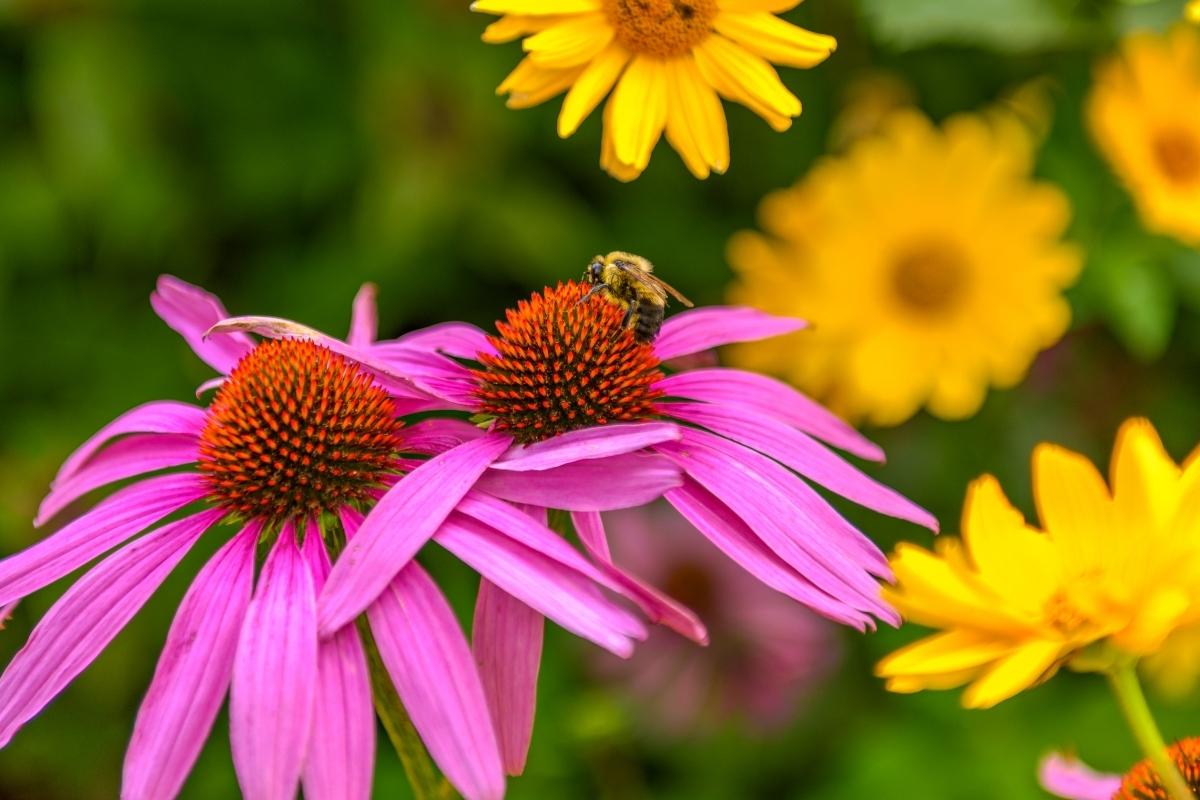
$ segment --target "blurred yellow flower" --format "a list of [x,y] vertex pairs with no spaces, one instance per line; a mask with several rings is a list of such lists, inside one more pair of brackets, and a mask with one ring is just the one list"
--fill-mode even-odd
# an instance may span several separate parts
[[1033,135],[1026,125],[999,111],[954,117],[939,129],[915,111],[899,111],[888,120],[879,135],[857,140],[845,156],[824,160],[797,186],[766,197],[758,211],[766,235],[744,231],[731,240],[727,255],[739,278],[729,293],[732,301],[811,320],[813,330],[733,349],[731,356],[741,366],[780,375],[819,397],[846,418],[882,425],[900,424],[925,404],[937,416],[962,419],[978,410],[989,385],[1012,386],[1023,377],[1036,352],[1056,342],[1068,327],[1071,312],[1060,291],[1075,280],[1082,262],[1076,249],[1059,241],[1070,215],[1067,197],[1054,186],[1032,182]]
[[966,707],[989,707],[1050,677],[1063,663],[1078,669],[1107,669],[1119,660],[1155,654],[1173,632],[1195,624],[1200,614],[1200,466],[1191,458],[1182,470],[1170,459],[1149,421],[1137,419],[1126,422],[1118,435],[1110,471],[1112,493],[1090,460],[1060,447],[1043,443],[1033,453],[1034,492],[1042,529],[1030,527],[990,476],[975,481],[969,490],[963,514],[963,540],[940,539],[935,554],[911,544],[900,544],[891,562],[899,583],[884,593],[907,620],[942,631],[886,656],[876,669],[893,692],[949,688],[970,683],[962,698]]
[[1185,16],[1190,21],[1196,23],[1200,23],[1200,0],[1190,0],[1186,8]]
[[1166,34],[1140,33],[1127,37],[1121,44],[1120,53],[1099,66],[1087,105],[1087,120],[1099,148],[1131,193],[1144,225],[1150,230],[1175,237],[1186,243],[1200,244],[1200,111],[1200,30],[1180,24]]
[[651,153],[663,133],[691,172],[701,179],[726,170],[729,163],[728,133],[720,96],[748,107],[781,132],[801,113],[801,102],[783,85],[771,63],[807,69],[824,61],[837,46],[834,38],[801,29],[774,16],[795,6],[800,0],[474,0],[472,10],[502,16],[485,30],[483,41],[498,43],[522,38],[526,56],[498,88],[510,108],[527,108],[567,92],[558,119],[558,134],[568,138],[605,97],[609,97],[604,110],[601,167],[624,182],[636,178],[648,165]]

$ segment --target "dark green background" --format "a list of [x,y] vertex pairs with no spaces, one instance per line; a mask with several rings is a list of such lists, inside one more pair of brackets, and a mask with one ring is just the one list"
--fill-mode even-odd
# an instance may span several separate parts
[[[1056,115],[1038,170],[1068,191],[1077,210],[1071,236],[1089,251],[1085,277],[1070,295],[1077,314],[1073,331],[1015,391],[993,393],[976,419],[951,424],[920,416],[897,430],[873,433],[891,457],[878,474],[936,512],[952,533],[967,481],[984,471],[997,473],[1014,499],[1030,510],[1028,456],[1035,442],[1050,438],[1104,460],[1121,418],[1149,415],[1179,458],[1197,442],[1200,255],[1140,231],[1128,200],[1095,154],[1078,115],[1093,63],[1131,26],[1162,27],[1180,14],[1180,1],[1123,6],[1098,0],[812,0],[786,17],[840,39],[830,62],[810,72],[783,71],[807,110],[791,131],[779,136],[741,107],[729,109],[733,157],[729,175],[697,183],[664,146],[640,181],[623,186],[599,172],[599,118],[567,142],[554,137],[557,102],[526,112],[508,112],[492,90],[518,59],[518,45],[486,46],[477,39],[487,20],[448,0],[0,0],[0,551],[14,552],[37,538],[29,521],[58,463],[84,437],[128,407],[152,398],[186,398],[210,373],[152,313],[146,300],[157,274],[168,271],[218,292],[233,312],[284,315],[341,334],[358,284],[379,283],[383,335],[451,318],[488,324],[517,299],[547,282],[578,275],[591,254],[622,248],[650,256],[680,289],[701,303],[720,302],[729,274],[722,251],[730,233],[753,225],[755,204],[765,192],[792,183],[825,149],[831,118],[848,83],[871,69],[886,69],[910,82],[922,107],[934,117],[985,106],[1029,77],[1050,75]],[[1101,768],[1122,769],[1137,755],[1099,678],[1068,675],[986,713],[959,710],[956,695],[888,696],[870,674],[874,660],[920,631],[843,636],[850,655],[812,709],[782,732],[763,738],[735,720],[717,731],[670,741],[653,732],[620,691],[587,678],[595,651],[556,629],[549,634],[529,773],[510,783],[513,798],[1035,798],[1034,763],[1049,748],[1072,745]],[[0,797],[77,799],[116,797],[123,749],[174,607],[201,559],[219,543],[210,536],[91,669],[0,753]],[[223,717],[184,793],[191,798],[230,797],[236,790]],[[6,662],[62,585],[23,601],[0,641]],[[462,566],[434,554],[428,561],[466,616],[475,580]],[[382,740],[376,773],[379,797],[406,796],[405,778]],[[1194,699],[1161,707],[1168,737],[1200,732]],[[925,532],[850,512],[884,546]]]

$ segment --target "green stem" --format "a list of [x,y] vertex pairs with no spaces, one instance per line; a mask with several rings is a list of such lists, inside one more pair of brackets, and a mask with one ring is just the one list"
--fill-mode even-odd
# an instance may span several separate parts
[[1172,800],[1196,800],[1174,762],[1169,758],[1165,742],[1151,714],[1136,674],[1134,662],[1124,662],[1108,671],[1107,676],[1119,706],[1131,731],[1145,755],[1157,773]]
[[458,796],[447,781],[439,775],[418,733],[412,723],[394,687],[365,619],[360,618],[358,626],[367,657],[375,709],[404,768],[412,788],[415,800],[452,800]]

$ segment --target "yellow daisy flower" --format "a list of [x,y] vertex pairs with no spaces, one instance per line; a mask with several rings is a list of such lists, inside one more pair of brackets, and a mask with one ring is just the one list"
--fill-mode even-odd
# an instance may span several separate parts
[[1200,469],[1192,458],[1182,469],[1171,460],[1150,423],[1141,419],[1127,421],[1118,435],[1110,470],[1111,492],[1090,460],[1060,447],[1043,443],[1033,453],[1035,500],[1042,528],[1030,527],[989,475],[971,485],[963,513],[963,539],[940,539],[934,553],[908,543],[899,546],[891,562],[899,583],[884,593],[906,619],[941,631],[891,654],[876,667],[891,691],[906,692],[970,685],[962,697],[966,707],[989,707],[1049,678],[1064,663],[1077,669],[1108,669],[1123,660],[1155,654],[1174,631],[1195,624],[1200,614]]
[[759,209],[766,235],[742,232],[731,240],[727,256],[740,280],[729,290],[732,301],[809,319],[814,327],[804,333],[735,348],[730,355],[740,366],[778,374],[819,397],[846,418],[882,425],[901,424],[923,405],[942,418],[963,418],[977,411],[989,385],[1012,386],[1022,378],[1036,353],[1059,339],[1068,326],[1071,312],[1060,291],[1074,281],[1082,264],[1078,250],[1059,241],[1069,219],[1068,200],[1059,189],[1032,181],[1033,133],[1010,114],[962,115],[937,128],[914,110],[894,114],[879,135],[856,141],[846,155],[819,163],[799,185],[767,197]]
[[1190,0],[1186,8],[1185,15],[1188,20],[1194,23],[1200,23],[1200,0]]
[[1119,54],[1098,67],[1086,110],[1089,126],[1101,152],[1130,192],[1146,229],[1169,235],[1189,244],[1200,244],[1200,112],[1200,30],[1180,24],[1166,34],[1142,33],[1131,35],[1122,42]]
[[475,0],[471,10],[503,16],[484,31],[485,42],[498,43],[522,38],[526,56],[498,88],[510,108],[530,108],[566,91],[558,121],[558,134],[566,139],[605,97],[601,166],[619,180],[634,180],[645,168],[662,133],[697,178],[726,171],[729,163],[728,133],[720,96],[748,107],[781,132],[801,113],[801,102],[783,85],[771,63],[807,69],[825,60],[837,45],[834,38],[804,30],[773,15],[795,7],[800,0]]

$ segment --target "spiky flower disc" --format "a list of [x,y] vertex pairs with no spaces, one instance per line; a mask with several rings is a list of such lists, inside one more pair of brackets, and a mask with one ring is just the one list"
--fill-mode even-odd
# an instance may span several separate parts
[[210,407],[201,440],[199,466],[209,483],[213,500],[232,511],[273,521],[334,510],[345,504],[364,500],[394,466],[401,423],[396,419],[393,399],[360,367],[314,342],[289,339],[263,342],[241,360],[218,391]]
[[496,417],[495,429],[511,432],[519,442],[530,443],[591,425],[653,417],[653,403],[662,394],[652,387],[662,376],[651,345],[635,341],[631,331],[622,326],[624,310],[601,295],[580,303],[588,288],[574,280],[545,290],[506,312],[506,321],[496,323],[497,334],[489,337],[498,355],[480,354],[481,369],[475,371],[480,412]]
[[[1112,800],[1171,800],[1158,775],[1147,759],[1137,764],[1123,776],[1120,788]],[[1177,767],[1192,793],[1200,797],[1200,736],[1181,740],[1168,748],[1168,754]]]

